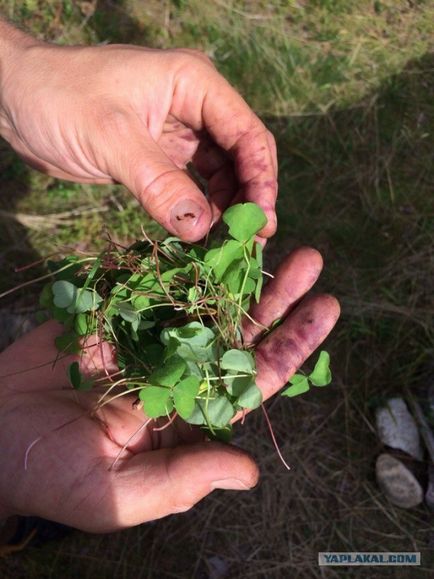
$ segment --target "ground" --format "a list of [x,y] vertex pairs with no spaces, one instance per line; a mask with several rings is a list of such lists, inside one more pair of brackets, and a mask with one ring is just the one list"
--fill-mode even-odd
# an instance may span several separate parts
[[[272,129],[278,141],[280,169],[279,231],[267,248],[268,267],[272,268],[284,253],[299,245],[312,245],[321,251],[326,262],[320,289],[333,293],[342,301],[342,319],[326,344],[333,359],[334,385],[293,400],[275,399],[267,407],[283,452],[293,469],[288,473],[279,462],[260,412],[250,417],[235,440],[254,455],[261,468],[261,483],[250,493],[215,492],[192,511],[124,532],[100,537],[76,533],[61,542],[26,551],[0,563],[2,578],[125,578],[350,577],[367,577],[364,568],[320,570],[317,565],[317,551],[422,551],[422,566],[415,573],[426,577],[434,564],[432,516],[425,507],[404,512],[390,505],[376,487],[372,469],[380,448],[374,432],[374,407],[393,392],[409,395],[429,379],[429,366],[433,359],[434,169],[434,8],[431,0],[300,0],[240,1],[220,0],[210,3],[182,0],[141,2],[137,0],[73,2],[0,0],[0,8],[8,17],[43,38],[62,43],[132,42],[156,47],[187,46],[204,49]],[[157,233],[122,188],[72,185],[31,172],[2,144],[0,167],[0,265],[3,272],[65,246],[98,248],[102,224],[118,241],[140,236],[140,226]],[[409,570],[389,568],[369,571],[369,577],[409,577]],[[0,280],[0,292],[25,277],[9,273]]]

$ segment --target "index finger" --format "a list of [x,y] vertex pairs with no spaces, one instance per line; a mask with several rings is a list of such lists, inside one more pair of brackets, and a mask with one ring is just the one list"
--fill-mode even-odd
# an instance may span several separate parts
[[277,194],[277,157],[274,137],[234,88],[213,68],[208,66],[204,68],[198,66],[190,73],[196,75],[194,84],[203,89],[197,92],[201,95],[200,120],[195,114],[194,107],[183,112],[191,117],[191,125],[204,128],[216,143],[231,156],[241,191],[235,193],[237,198],[258,204],[265,212],[268,222],[258,234],[263,237],[269,237],[275,233],[277,223],[275,209]]

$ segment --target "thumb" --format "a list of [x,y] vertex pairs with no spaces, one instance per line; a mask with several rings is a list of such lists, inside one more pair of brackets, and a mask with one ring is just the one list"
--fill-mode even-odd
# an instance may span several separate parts
[[116,140],[116,145],[110,145],[109,171],[112,177],[123,184],[132,192],[152,218],[173,234],[186,241],[196,241],[206,236],[211,225],[212,217],[211,209],[204,195],[186,172],[176,166],[166,155],[152,138],[147,134],[130,127],[124,140],[120,134]]
[[192,445],[137,454],[128,460],[128,465],[118,471],[115,494],[120,496],[117,504],[121,505],[117,523],[119,527],[127,527],[163,517],[172,514],[186,511],[211,492],[216,489],[248,490],[256,485],[258,478],[258,469],[254,461],[244,452],[232,446],[211,442],[204,442]]

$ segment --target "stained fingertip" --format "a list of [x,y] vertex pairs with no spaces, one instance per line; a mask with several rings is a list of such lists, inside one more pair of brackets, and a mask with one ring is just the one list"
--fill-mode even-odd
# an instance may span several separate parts
[[276,232],[277,228],[277,218],[276,214],[274,210],[265,209],[263,208],[267,218],[267,223],[264,228],[260,230],[259,235],[264,238],[269,238],[273,236]]

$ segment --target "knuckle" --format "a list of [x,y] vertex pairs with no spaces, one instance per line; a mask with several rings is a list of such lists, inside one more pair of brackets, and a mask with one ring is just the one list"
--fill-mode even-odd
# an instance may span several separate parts
[[181,49],[177,49],[177,52],[204,63],[208,65],[214,66],[211,59],[210,58],[206,53],[201,50],[193,48],[179,48]]

